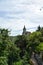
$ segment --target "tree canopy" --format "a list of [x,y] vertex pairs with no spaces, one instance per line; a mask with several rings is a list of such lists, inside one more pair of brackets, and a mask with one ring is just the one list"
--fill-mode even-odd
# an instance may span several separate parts
[[[8,29],[0,29],[0,65],[31,65],[30,60],[32,53],[32,52],[36,53],[40,53],[43,52],[43,31],[43,27],[41,27],[39,26],[37,30],[29,35],[24,35],[14,36],[16,37],[12,36],[9,36],[9,32]],[[42,54],[42,59],[43,57],[43,53]]]

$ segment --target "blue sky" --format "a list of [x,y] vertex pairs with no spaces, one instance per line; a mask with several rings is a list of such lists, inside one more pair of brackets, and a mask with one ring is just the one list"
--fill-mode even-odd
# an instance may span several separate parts
[[[43,0],[0,0],[0,27],[3,28],[9,28],[7,29],[11,30],[11,35],[17,35],[22,33],[23,26],[24,26],[25,24],[26,28],[31,28],[39,26],[37,25],[43,26]],[[30,31],[34,31],[36,29],[32,30],[28,30]],[[41,8],[41,12],[40,10]],[[21,30],[21,31],[20,32],[20,30]]]

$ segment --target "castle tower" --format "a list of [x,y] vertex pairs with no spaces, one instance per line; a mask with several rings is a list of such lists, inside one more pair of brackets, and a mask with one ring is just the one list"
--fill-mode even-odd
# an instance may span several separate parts
[[24,24],[23,33],[21,34],[25,35],[26,31],[25,25]]

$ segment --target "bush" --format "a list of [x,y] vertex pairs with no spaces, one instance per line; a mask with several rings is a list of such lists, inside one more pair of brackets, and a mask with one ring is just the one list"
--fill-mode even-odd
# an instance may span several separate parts
[[0,57],[0,65],[8,65],[7,62],[7,58],[5,57]]

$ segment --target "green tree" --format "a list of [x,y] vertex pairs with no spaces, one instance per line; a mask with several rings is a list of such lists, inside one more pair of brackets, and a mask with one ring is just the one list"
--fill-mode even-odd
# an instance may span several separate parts
[[40,31],[41,29],[41,28],[39,24],[37,31]]
[[20,59],[19,55],[20,51],[19,48],[16,47],[16,45],[12,45],[9,50],[8,61],[8,65],[13,65],[13,63],[18,61]]
[[23,57],[25,53],[26,47],[27,47],[28,41],[24,35],[22,36],[18,36],[16,42],[15,40],[15,44],[18,45],[16,46],[20,48],[21,52],[20,51],[20,56]]
[[7,61],[6,57],[0,57],[0,65],[8,65],[7,62]]

